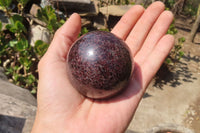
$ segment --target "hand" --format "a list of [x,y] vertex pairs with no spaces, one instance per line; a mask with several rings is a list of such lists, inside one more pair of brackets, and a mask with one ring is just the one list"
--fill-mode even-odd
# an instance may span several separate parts
[[145,10],[142,6],[136,5],[134,6],[124,15],[111,32],[124,40],[130,48],[135,62],[135,69],[129,85],[122,94],[107,100],[93,100],[86,98],[80,94],[73,88],[68,80],[66,69],[66,58],[69,48],[75,40],[76,40],[81,28],[80,16],[77,14],[73,14],[63,26],[57,31],[51,44],[48,50],[39,63],[39,80],[37,100],[38,100],[38,108],[34,125],[31,133],[62,133],[66,132],[73,133],[115,133],[124,132],[128,126],[145,91],[149,83],[161,65],[173,46],[174,40],[173,36],[169,35],[165,35],[173,19],[172,13],[168,11],[164,11],[165,7],[161,2],[155,2]]

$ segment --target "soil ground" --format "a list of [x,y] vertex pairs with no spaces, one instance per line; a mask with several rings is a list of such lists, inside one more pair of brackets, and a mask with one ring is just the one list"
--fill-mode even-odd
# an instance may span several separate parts
[[162,69],[166,70],[161,76],[161,78],[155,78],[150,84],[141,102],[129,127],[128,132],[134,133],[141,132],[145,132],[150,129],[161,124],[172,124],[179,125],[183,126],[192,130],[196,133],[200,133],[200,32],[196,35],[194,43],[188,42],[187,39],[189,35],[189,31],[179,30],[175,37],[177,41],[179,37],[186,37],[186,42],[184,43],[183,50],[185,54],[182,59],[178,62],[173,70],[169,70],[165,65]]
[[[193,70],[190,72],[195,73],[199,74],[197,76],[200,80],[200,33],[198,33],[195,38],[194,43],[188,42],[186,41],[185,45],[183,49],[188,57],[188,63],[192,61],[194,63],[190,63],[188,67],[189,67]],[[189,125],[196,133],[200,133],[200,92],[199,94],[195,101],[189,105],[189,106],[186,113],[187,113],[187,117],[184,120],[186,125]],[[182,31],[180,31],[179,36],[182,35],[189,37],[188,36],[188,32]],[[200,82],[198,83],[199,85],[198,90],[200,90]],[[192,59],[190,55],[194,56],[193,57]]]

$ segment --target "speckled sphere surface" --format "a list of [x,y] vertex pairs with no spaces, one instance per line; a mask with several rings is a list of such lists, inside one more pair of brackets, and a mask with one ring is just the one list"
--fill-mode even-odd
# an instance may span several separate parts
[[67,58],[67,63],[68,73],[69,79],[74,88],[75,88],[83,95],[90,98],[97,99],[101,99],[110,97],[117,94],[126,87],[132,74],[133,68],[133,60],[131,57],[130,51],[128,47],[123,40],[120,39],[113,34],[108,32],[100,31],[94,31],[86,34],[80,37],[72,46],[69,51]]

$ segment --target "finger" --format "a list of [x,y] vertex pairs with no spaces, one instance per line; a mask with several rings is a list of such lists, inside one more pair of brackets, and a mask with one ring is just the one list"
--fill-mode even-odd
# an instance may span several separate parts
[[67,109],[64,107],[70,108],[71,106],[76,107],[76,105],[79,105],[83,98],[80,95],[71,85],[68,79],[67,73],[66,56],[68,52],[68,50],[70,46],[78,36],[81,27],[80,16],[77,14],[73,14],[63,26],[59,29],[57,31],[52,42],[47,51],[40,61],[38,65],[39,78],[38,93],[38,98],[40,102],[41,103],[50,104],[48,105],[56,104],[57,108],[59,107],[60,108]]
[[116,25],[111,32],[117,36],[125,40],[129,33],[133,27],[144,11],[144,8],[143,7],[139,5],[137,5],[133,6],[129,11],[126,11],[128,12],[124,14],[120,20]]
[[135,56],[138,51],[141,47],[144,41],[150,30],[154,24],[157,19],[164,10],[165,7],[163,3],[158,1],[159,2],[155,2],[148,7],[143,14],[134,27],[129,35],[126,40],[126,42],[129,46],[132,51],[133,56]]
[[174,44],[174,37],[171,35],[165,35],[165,36],[161,38],[161,39],[155,47],[152,52],[149,56],[144,62],[141,66],[142,73],[141,75],[143,83],[143,88],[147,88],[146,87],[152,78],[156,73],[169,53],[172,48]]
[[173,20],[173,14],[169,11],[164,11],[159,17],[158,19],[152,28],[147,37],[142,47],[135,57],[135,61],[136,60],[138,64],[141,64],[145,59],[151,52],[155,46],[161,38],[161,37],[165,35],[170,25]]
[[47,51],[40,61],[38,65],[38,68],[40,73],[44,72],[44,73],[46,72],[46,68],[48,68],[50,63],[55,62],[65,62],[65,60],[69,47],[76,38],[80,30],[81,27],[80,16],[76,13],[72,15],[60,29],[58,29],[54,36],[54,38],[49,47]]
[[62,27],[58,29],[54,36],[54,38],[47,52],[52,53],[54,55],[58,56],[58,58],[66,58],[67,53],[72,43],[76,40],[81,28],[81,21],[80,16],[76,13],[75,13],[71,15],[71,16]]

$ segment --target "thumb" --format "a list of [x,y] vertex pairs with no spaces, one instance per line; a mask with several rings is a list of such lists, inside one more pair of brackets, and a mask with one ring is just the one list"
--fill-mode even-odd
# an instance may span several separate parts
[[66,60],[66,58],[69,48],[75,40],[76,40],[81,28],[81,21],[80,17],[77,13],[73,13],[70,18],[66,21],[64,25],[57,30],[51,43],[47,51],[40,61],[38,65],[38,67],[39,75],[45,74],[47,70],[46,68],[50,69],[49,67],[51,66],[52,62],[65,62]]
[[62,109],[66,111],[70,104],[71,105],[78,105],[80,100],[80,94],[74,89],[73,89],[68,80],[66,65],[66,58],[69,48],[76,39],[79,33],[81,28],[81,23],[79,14],[74,13],[68,20],[60,29],[58,29],[54,36],[54,38],[49,47],[47,51],[40,61],[38,65],[39,78],[38,91],[38,107],[48,107],[49,112],[50,111],[60,109],[60,112]]
[[75,13],[71,15],[71,16],[62,27],[57,30],[55,34],[51,44],[48,49],[47,54],[50,53],[59,58],[63,58],[65,59],[67,55],[69,48],[75,40],[76,40],[81,28],[81,21],[80,16],[76,13]]
[[40,61],[38,65],[39,76],[40,75],[45,75],[46,71],[52,69],[50,68],[55,69],[52,65],[53,62],[57,62],[62,63],[66,61],[66,58],[69,48],[75,40],[76,40],[81,28],[81,21],[80,17],[77,13],[73,13],[70,18],[66,21],[64,25],[57,30],[51,43],[47,51]]

